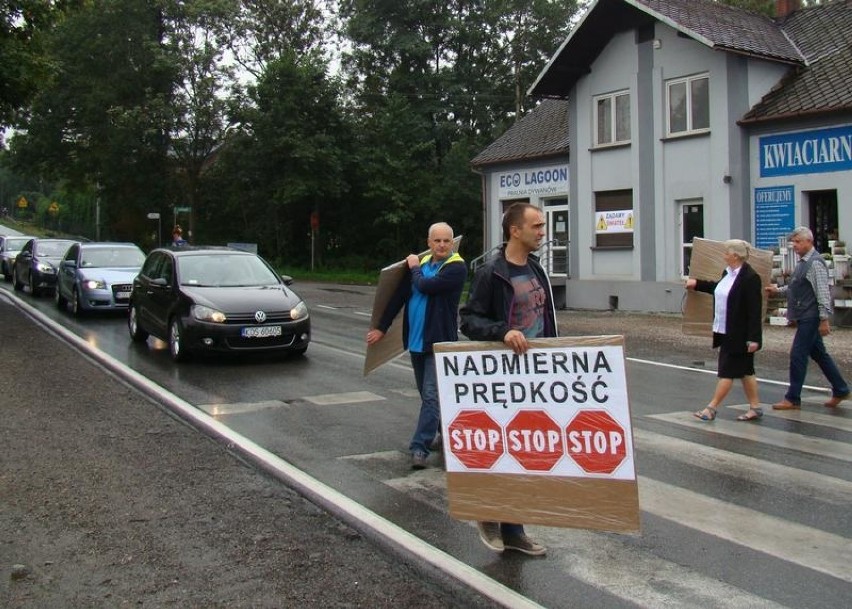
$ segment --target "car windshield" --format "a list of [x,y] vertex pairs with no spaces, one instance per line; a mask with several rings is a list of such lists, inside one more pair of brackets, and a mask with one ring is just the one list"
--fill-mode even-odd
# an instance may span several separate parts
[[198,255],[178,257],[180,284],[186,286],[209,287],[239,287],[273,285],[279,285],[279,279],[259,257],[250,255],[216,254]]
[[69,241],[39,241],[37,245],[37,256],[56,257],[63,256],[73,242]]
[[99,248],[84,248],[81,257],[81,266],[86,268],[99,267],[132,267],[137,268],[141,267],[144,261],[144,255],[142,251],[131,247],[111,248]]
[[10,238],[6,238],[6,249],[9,251],[20,251],[29,239],[25,238],[18,239]]

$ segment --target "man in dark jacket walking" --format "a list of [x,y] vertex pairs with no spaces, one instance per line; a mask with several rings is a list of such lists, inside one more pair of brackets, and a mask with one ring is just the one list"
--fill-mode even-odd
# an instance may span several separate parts
[[[504,214],[502,226],[505,244],[496,255],[476,271],[471,287],[468,302],[461,308],[461,330],[470,340],[501,341],[519,355],[530,349],[528,338],[557,337],[555,309],[551,286],[546,273],[533,254],[540,246],[545,234],[545,220],[540,209],[530,204],[518,203],[511,206]],[[530,539],[525,533],[523,525],[509,523],[477,522],[480,538],[490,549],[501,552],[505,549],[515,550],[531,555],[544,555],[546,548]]]
[[436,437],[440,422],[440,413],[433,347],[434,343],[458,340],[458,307],[467,273],[466,263],[453,249],[453,230],[447,223],[436,223],[429,228],[427,242],[430,252],[421,259],[413,253],[406,258],[410,273],[410,280],[403,280],[389,302],[381,317],[377,328],[371,328],[366,335],[367,344],[373,344],[382,339],[400,310],[405,307],[403,322],[403,345],[409,351],[417,385],[421,398],[421,407],[417,425],[409,446],[413,469],[422,469],[426,467],[432,444]]

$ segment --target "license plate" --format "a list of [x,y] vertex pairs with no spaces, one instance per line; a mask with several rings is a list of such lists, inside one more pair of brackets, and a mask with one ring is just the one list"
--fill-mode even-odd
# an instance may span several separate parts
[[281,326],[260,326],[256,327],[246,327],[242,328],[242,336],[245,338],[262,338],[278,336],[282,335],[282,330]]
[[131,292],[127,291],[125,292],[117,292],[115,295],[116,299],[125,300],[130,298],[131,294]]

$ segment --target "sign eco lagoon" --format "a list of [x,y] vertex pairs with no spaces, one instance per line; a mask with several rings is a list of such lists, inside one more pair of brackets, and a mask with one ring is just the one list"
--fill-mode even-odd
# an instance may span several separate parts
[[568,168],[564,165],[558,166],[546,166],[520,171],[505,172],[497,174],[498,186],[498,196],[502,199],[526,196],[541,196],[563,194],[568,193]]

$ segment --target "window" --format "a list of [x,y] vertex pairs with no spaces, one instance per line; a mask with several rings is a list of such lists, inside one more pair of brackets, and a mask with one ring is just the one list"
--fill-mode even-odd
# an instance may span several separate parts
[[680,273],[683,278],[688,277],[690,273],[690,266],[694,238],[704,238],[704,212],[703,199],[693,199],[695,200],[679,201],[678,203],[680,210],[680,219],[679,223],[681,243],[681,262]]
[[668,117],[667,135],[681,135],[699,132],[705,132],[709,130],[709,78],[707,74],[669,81],[667,85]]
[[567,276],[568,270],[569,212],[567,198],[560,198],[543,200],[546,224],[548,248],[543,252],[538,252],[549,275]]
[[604,146],[613,144],[628,143],[630,139],[630,94],[624,91],[595,97],[593,101],[594,111],[594,120],[596,128],[595,141],[595,146]]
[[596,239],[596,247],[633,247],[634,220],[632,190],[619,190],[617,191],[605,191],[595,193],[595,207],[594,228]]

